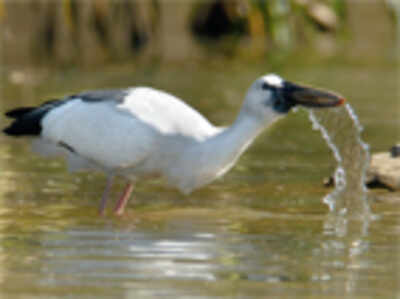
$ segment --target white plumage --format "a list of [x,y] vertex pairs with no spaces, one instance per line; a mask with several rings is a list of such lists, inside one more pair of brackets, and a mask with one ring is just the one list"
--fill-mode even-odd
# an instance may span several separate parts
[[[38,135],[34,142],[34,150],[46,155],[63,155],[68,159],[69,170],[100,169],[107,173],[109,179],[100,209],[103,213],[113,177],[118,175],[126,178],[131,182],[137,178],[159,176],[165,178],[169,184],[176,187],[185,194],[208,183],[227,172],[234,164],[240,155],[251,143],[258,134],[275,119],[289,111],[291,107],[298,103],[311,106],[336,106],[344,101],[334,94],[292,84],[275,75],[269,75],[260,78],[253,83],[247,94],[241,112],[231,127],[223,128],[214,126],[198,112],[179,99],[165,92],[145,87],[131,88],[124,90],[86,92],[34,108],[21,108],[8,112],[8,115],[17,119],[4,131],[10,135]],[[129,183],[115,210],[117,214],[122,213],[133,187]],[[31,129],[36,125],[40,129]]]

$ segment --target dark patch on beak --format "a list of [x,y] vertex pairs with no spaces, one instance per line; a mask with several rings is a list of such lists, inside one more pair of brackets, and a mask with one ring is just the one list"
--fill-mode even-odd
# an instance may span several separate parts
[[341,96],[332,92],[328,91],[321,90],[310,87],[303,86],[288,82],[285,82],[283,87],[281,90],[281,95],[287,102],[288,100],[288,105],[292,106],[299,105],[307,107],[317,108],[336,107],[345,103],[345,99]]

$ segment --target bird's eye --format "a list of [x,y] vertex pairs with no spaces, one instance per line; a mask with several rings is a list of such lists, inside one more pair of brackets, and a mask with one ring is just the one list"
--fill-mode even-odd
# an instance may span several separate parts
[[262,86],[260,87],[264,90],[266,90],[270,88],[270,86],[267,82],[263,82]]

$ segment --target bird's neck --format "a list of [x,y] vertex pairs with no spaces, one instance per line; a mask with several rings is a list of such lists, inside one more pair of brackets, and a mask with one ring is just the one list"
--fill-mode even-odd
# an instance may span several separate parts
[[[180,159],[181,163],[172,168],[173,171],[169,173],[168,177],[171,183],[177,185],[180,190],[185,193],[189,193],[194,189],[198,188],[210,182],[226,173],[235,163],[239,157],[262,131],[274,119],[271,115],[271,120],[259,120],[249,116],[245,113],[240,113],[237,119],[230,127],[221,130],[215,134],[187,149]],[[186,168],[190,165],[190,169]]]
[[227,128],[215,137],[215,141],[216,147],[221,149],[221,152],[225,153],[228,155],[239,155],[248,148],[248,147],[253,141],[261,132],[265,127],[264,123],[258,121],[252,118],[239,116],[235,122],[231,126]]
[[209,174],[214,173],[217,177],[222,175],[228,171],[234,164],[239,157],[249,146],[268,124],[267,122],[256,119],[240,113],[238,117],[232,125],[206,140],[199,146],[202,148],[199,152],[203,153],[201,159],[202,163],[201,168],[210,170]]

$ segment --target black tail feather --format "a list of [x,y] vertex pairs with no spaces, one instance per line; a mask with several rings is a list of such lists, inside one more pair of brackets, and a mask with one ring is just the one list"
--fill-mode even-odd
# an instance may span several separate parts
[[5,115],[8,117],[12,118],[17,119],[28,113],[29,113],[36,109],[36,107],[20,107],[6,112]]
[[9,126],[4,129],[3,130],[4,133],[11,136],[35,136],[40,135],[41,129],[40,121],[34,118],[28,117],[27,118],[23,117],[22,118],[18,118],[12,122]]
[[63,104],[66,100],[52,100],[44,103],[38,107],[22,107],[11,110],[5,113],[5,115],[11,118],[14,118],[14,121],[7,127],[3,131],[5,134],[13,136],[36,136],[40,135],[42,129],[41,122],[43,118],[50,110]]

